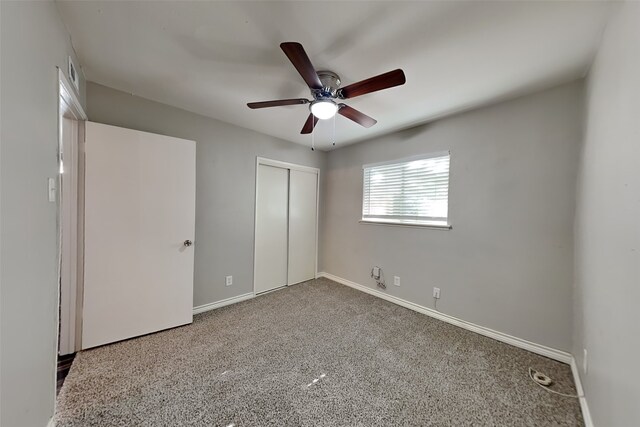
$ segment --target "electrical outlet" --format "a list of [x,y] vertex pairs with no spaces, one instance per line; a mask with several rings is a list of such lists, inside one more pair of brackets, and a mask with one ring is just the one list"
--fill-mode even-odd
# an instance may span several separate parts
[[587,349],[583,349],[583,372],[586,376],[588,369],[588,354]]
[[400,286],[400,277],[398,276],[394,276],[394,285],[396,286]]
[[436,287],[434,287],[433,290],[433,298],[438,299],[440,298],[440,288]]
[[231,276],[226,276],[225,279],[225,285],[227,286],[231,286],[233,283],[233,277]]

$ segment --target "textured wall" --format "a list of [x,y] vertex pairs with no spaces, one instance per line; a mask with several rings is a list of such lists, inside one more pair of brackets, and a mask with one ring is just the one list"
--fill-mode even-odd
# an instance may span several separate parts
[[[582,80],[550,90],[483,108],[330,152],[325,177],[323,256],[321,270],[370,287],[376,286],[368,274],[373,265],[382,266],[386,277],[388,293],[424,306],[433,307],[432,288],[437,285],[443,292],[437,308],[444,313],[531,341],[567,351],[571,350],[571,300],[575,185],[581,136]],[[451,149],[450,196],[450,220],[454,229],[449,231],[410,227],[360,224],[362,195],[362,164]],[[401,276],[401,287],[393,286],[393,275]]]
[[[640,349],[638,305],[640,298],[640,6],[637,2],[616,5],[603,38],[602,43],[587,81],[585,125],[585,140],[580,166],[575,237],[575,318],[573,353],[576,357],[594,424],[598,426],[630,426],[640,424],[640,376],[636,367]],[[588,373],[582,370],[583,348],[588,350]]]

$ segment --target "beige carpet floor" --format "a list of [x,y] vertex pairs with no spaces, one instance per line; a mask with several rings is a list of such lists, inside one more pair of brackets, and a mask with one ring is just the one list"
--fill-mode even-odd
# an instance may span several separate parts
[[196,316],[190,325],[78,353],[59,395],[55,419],[58,426],[467,426],[574,426],[583,424],[578,400],[550,394],[528,379],[529,366],[546,373],[555,380],[554,390],[575,392],[568,366],[433,319],[325,279],[318,279]]

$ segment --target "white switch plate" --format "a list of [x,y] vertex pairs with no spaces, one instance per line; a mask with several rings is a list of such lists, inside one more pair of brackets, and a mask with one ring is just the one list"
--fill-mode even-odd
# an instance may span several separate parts
[[225,279],[225,285],[227,286],[231,286],[233,284],[233,280],[232,276],[226,276]]
[[437,299],[441,298],[440,297],[440,288],[436,287],[434,287],[433,290],[433,297]]
[[400,286],[400,277],[398,276],[394,276],[394,285],[396,286]]

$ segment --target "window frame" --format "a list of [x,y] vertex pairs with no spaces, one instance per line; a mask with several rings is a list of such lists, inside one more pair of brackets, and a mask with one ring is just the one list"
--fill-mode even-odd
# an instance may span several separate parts
[[[427,228],[445,230],[449,230],[453,228],[450,221],[450,211],[449,207],[451,175],[451,150],[416,155],[387,161],[364,164],[362,167],[362,172],[361,176],[362,180],[361,206],[359,224],[394,226]],[[434,220],[416,219],[421,217],[408,217],[395,219],[391,218],[365,218],[364,214],[365,194],[365,173],[366,169],[374,167],[406,163],[418,160],[423,160],[445,156],[449,156],[449,169],[447,185],[447,215],[446,220]]]

